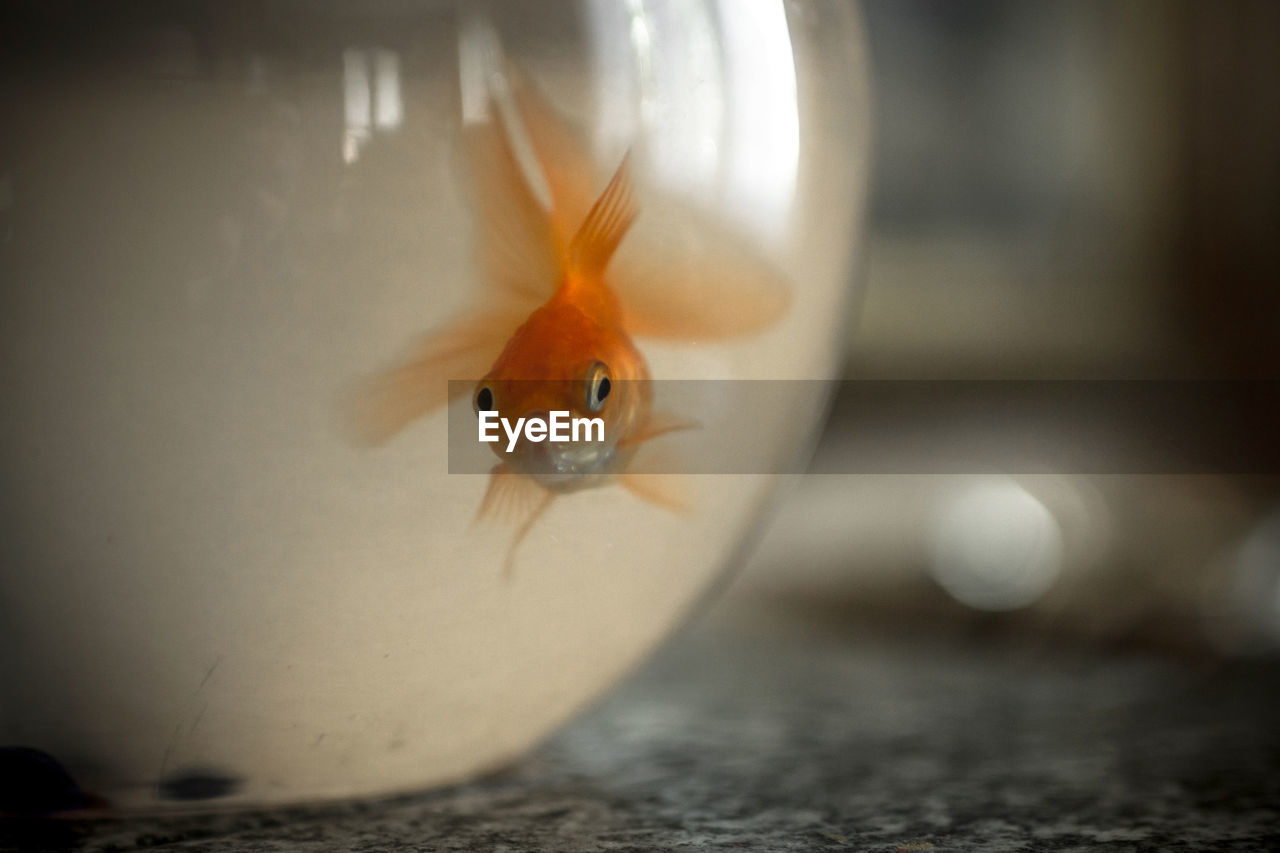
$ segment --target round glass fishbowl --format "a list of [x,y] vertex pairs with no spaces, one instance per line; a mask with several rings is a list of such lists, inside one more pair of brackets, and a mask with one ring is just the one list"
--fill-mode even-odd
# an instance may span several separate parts
[[[757,468],[685,477],[680,512],[620,476],[558,493],[516,471],[505,479],[449,471],[446,380],[479,380],[530,316],[568,280],[612,347],[625,348],[643,379],[797,381],[788,405],[764,407],[738,426],[780,458],[799,453],[821,414],[821,382],[834,376],[861,222],[868,145],[867,73],[856,6],[815,0],[596,0],[504,3],[267,1],[108,4],[17,2],[0,37],[0,277],[5,416],[0,425],[4,532],[0,545],[0,732],[5,790],[22,790],[24,773],[61,766],[77,787],[22,808],[42,812],[95,804],[126,811],[226,807],[393,793],[462,780],[516,758],[633,667],[682,617],[739,550],[779,479]],[[591,360],[593,344],[554,325],[532,350]],[[689,418],[717,423],[711,394]]]

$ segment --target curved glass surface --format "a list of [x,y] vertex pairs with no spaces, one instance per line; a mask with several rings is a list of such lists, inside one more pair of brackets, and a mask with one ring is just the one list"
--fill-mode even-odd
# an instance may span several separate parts
[[[513,572],[502,569],[515,530],[498,519],[473,524],[487,479],[447,474],[444,412],[425,413],[375,448],[350,439],[341,424],[349,390],[399,363],[416,343],[478,305],[504,304],[485,278],[486,229],[467,132],[517,110],[506,132],[528,193],[545,203],[553,187],[511,91],[520,84],[535,92],[590,156],[582,177],[599,193],[628,150],[639,215],[608,270],[653,303],[681,296],[732,321],[750,310],[751,283],[774,274],[786,289],[781,308],[745,333],[634,336],[654,378],[819,379],[833,375],[860,223],[867,150],[866,70],[854,6],[839,3],[723,0],[464,4],[260,2],[171,4],[18,3],[1,59],[0,102],[7,129],[0,141],[0,334],[7,416],[0,428],[3,513],[0,586],[0,742],[40,749],[61,763],[83,788],[117,809],[213,807],[392,792],[463,779],[519,755],[634,665],[675,624],[725,565],[776,484],[766,476],[692,477],[686,513],[673,513],[613,484],[558,497],[523,540]],[[795,400],[746,424],[776,453],[796,453],[814,426],[822,403],[800,382]],[[714,425],[716,400],[687,415]]]

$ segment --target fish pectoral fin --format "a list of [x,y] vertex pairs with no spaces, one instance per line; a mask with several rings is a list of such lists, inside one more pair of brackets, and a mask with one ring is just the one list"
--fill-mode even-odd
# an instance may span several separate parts
[[487,490],[475,517],[476,522],[490,518],[516,525],[516,530],[505,557],[503,568],[504,577],[509,580],[513,574],[517,549],[533,527],[550,506],[555,497],[554,493],[543,488],[532,480],[513,471],[506,464],[499,464],[492,469]]
[[478,522],[491,520],[503,523],[512,523],[523,519],[545,490],[529,479],[515,472],[503,462],[491,468],[487,489],[473,521]]
[[520,314],[494,311],[470,314],[459,318],[443,328],[424,336],[401,363],[359,384],[349,398],[345,415],[349,434],[357,444],[380,445],[418,419],[447,404],[451,397],[463,393],[465,387],[449,381],[478,379],[485,374],[511,334],[524,318]]
[[670,461],[661,455],[653,455],[638,464],[634,464],[617,477],[618,482],[630,493],[646,502],[679,515],[689,515],[694,507],[687,476],[671,472]]
[[618,442],[618,446],[622,449],[629,449],[634,448],[667,434],[680,431],[701,429],[701,425],[698,421],[668,412],[653,412],[643,426]]
[[[616,479],[627,491],[647,502],[681,515],[690,513],[693,507],[687,476],[679,472],[688,468],[680,464],[680,457],[669,448],[650,447],[642,447]],[[673,432],[700,429],[701,423],[669,412],[654,412],[644,426],[619,444],[623,446],[636,447]]]
[[743,236],[682,201],[646,193],[646,210],[610,268],[610,280],[623,306],[626,329],[634,336],[680,341],[714,341],[750,335],[770,329],[784,317],[790,305],[790,292],[785,275]]

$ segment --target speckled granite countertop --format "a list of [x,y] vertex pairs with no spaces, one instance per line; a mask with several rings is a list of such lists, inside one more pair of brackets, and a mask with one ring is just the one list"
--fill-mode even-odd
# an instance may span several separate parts
[[6,824],[0,846],[19,849],[261,851],[282,850],[547,851],[708,849],[913,851],[1112,850],[1280,850],[1280,668],[1273,663],[1198,666],[1128,653],[1103,657],[1046,652],[1008,641],[964,643],[848,635],[787,622],[729,617],[721,607],[674,641],[636,677],[526,760],[497,777],[449,790],[377,802],[284,811],[157,820]]

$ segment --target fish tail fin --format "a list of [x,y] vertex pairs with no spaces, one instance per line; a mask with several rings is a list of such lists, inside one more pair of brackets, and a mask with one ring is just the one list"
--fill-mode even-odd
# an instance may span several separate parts
[[553,215],[557,203],[540,160],[541,152],[530,139],[514,91],[517,85],[516,69],[505,57],[496,32],[482,4],[460,4],[460,24],[458,46],[460,95],[462,110],[462,143],[477,216],[475,235],[477,264],[487,285],[505,297],[513,294],[541,302],[551,295],[562,274],[560,242],[566,242]]
[[548,210],[558,247],[566,250],[575,232],[596,199],[597,164],[583,138],[574,131],[539,89],[508,60],[503,67],[513,109],[507,113],[522,130],[531,147],[534,159],[549,191],[550,199]]
[[623,159],[606,188],[591,208],[569,245],[566,267],[570,272],[585,276],[597,276],[602,274],[636,217],[637,209],[631,187],[628,153]]

